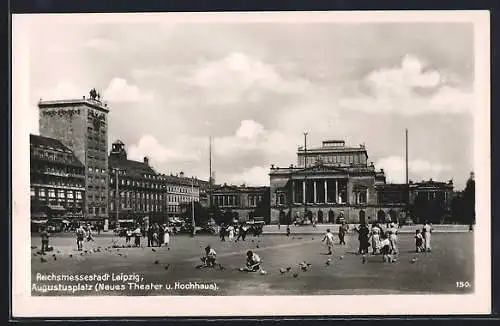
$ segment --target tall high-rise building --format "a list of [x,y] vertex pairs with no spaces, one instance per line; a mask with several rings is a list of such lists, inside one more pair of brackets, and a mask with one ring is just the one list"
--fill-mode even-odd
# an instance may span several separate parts
[[40,101],[38,105],[39,109],[39,135],[56,139],[73,151],[78,160],[83,163],[86,168],[85,175],[85,189],[86,193],[84,215],[87,220],[104,220],[108,218],[108,156],[107,152],[108,144],[108,125],[107,116],[110,110],[105,103],[101,101],[100,95],[92,88],[89,98],[60,100]]

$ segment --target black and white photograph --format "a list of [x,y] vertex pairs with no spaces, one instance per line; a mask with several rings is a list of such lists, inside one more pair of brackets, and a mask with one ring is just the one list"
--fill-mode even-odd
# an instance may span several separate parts
[[14,15],[12,20],[13,272],[13,309],[20,316],[145,316],[250,315],[447,314],[488,313],[490,308],[489,17],[487,11],[372,12],[64,14]]

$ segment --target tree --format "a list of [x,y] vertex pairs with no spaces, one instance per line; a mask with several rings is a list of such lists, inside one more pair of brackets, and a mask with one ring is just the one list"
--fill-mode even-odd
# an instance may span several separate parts
[[474,173],[471,173],[469,178],[467,181],[466,186],[463,192],[462,201],[463,217],[464,221],[462,222],[469,224],[475,224],[475,186]]
[[186,223],[191,224],[192,220],[192,208],[194,205],[194,211],[195,223],[197,226],[204,225],[208,225],[209,217],[208,210],[204,207],[198,202],[195,202],[193,206],[191,203],[181,203],[181,210],[182,212],[181,217]]
[[254,210],[253,215],[255,217],[263,217],[265,221],[269,224],[270,220],[270,196],[265,194],[262,198],[262,200],[258,202]]

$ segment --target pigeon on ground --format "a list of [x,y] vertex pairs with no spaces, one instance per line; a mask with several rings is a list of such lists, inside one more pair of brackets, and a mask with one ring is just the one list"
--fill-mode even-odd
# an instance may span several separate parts
[[170,247],[167,247],[167,250],[170,250]]
[[74,256],[71,254],[68,256],[71,258]]
[[330,265],[331,263],[331,259],[329,258],[328,260],[327,258],[326,265]]
[[412,264],[416,262],[417,260],[416,256],[415,258],[414,256],[411,261]]
[[53,258],[55,262],[57,259],[57,258],[54,254]]
[[345,257],[342,256],[340,256],[339,259],[341,260]]
[[42,257],[41,256],[40,260],[43,264],[44,263],[48,261]]
[[257,243],[256,248],[260,248],[258,244]]
[[152,248],[152,251],[155,252],[156,252],[156,249]]
[[287,272],[287,270],[283,268],[280,268],[280,273],[283,274]]
[[156,260],[155,259],[154,264],[159,264],[159,262],[160,261]]
[[219,270],[224,270],[225,269],[223,265],[221,264],[219,264],[218,268],[219,266]]
[[290,267],[287,267],[286,270],[289,271],[293,268]]
[[261,270],[260,273],[262,275],[266,275],[267,273],[267,271],[263,270]]
[[164,269],[167,270],[169,269],[170,265],[168,264],[164,266]]
[[362,262],[363,264],[366,263],[367,259],[365,255],[363,255],[362,258]]
[[298,276],[298,273],[294,273],[293,276],[295,278],[299,277]]

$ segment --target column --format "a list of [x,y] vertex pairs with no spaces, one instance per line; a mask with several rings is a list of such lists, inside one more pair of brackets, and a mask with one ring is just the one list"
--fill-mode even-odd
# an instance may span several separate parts
[[317,201],[317,181],[313,181],[314,197],[314,203],[318,202]]
[[324,183],[324,198],[325,198],[324,202],[327,203],[328,203],[328,193],[327,188],[328,190],[328,185],[327,181],[329,180],[325,180]]
[[305,205],[306,201],[306,182],[304,181],[302,181],[303,187],[303,202]]
[[335,180],[335,203],[338,203],[339,194],[338,191],[338,180]]
[[367,187],[366,192],[366,203],[370,202],[369,201],[369,191]]
[[296,181],[292,180],[292,203],[293,203],[297,202],[295,200],[295,182]]

